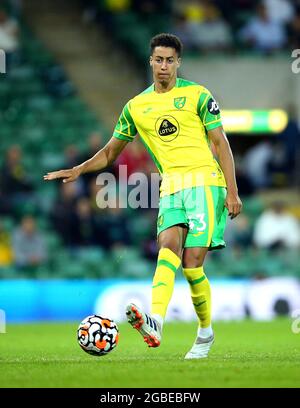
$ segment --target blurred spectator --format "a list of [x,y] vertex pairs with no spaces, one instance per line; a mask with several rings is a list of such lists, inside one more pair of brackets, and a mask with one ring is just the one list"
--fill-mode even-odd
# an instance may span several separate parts
[[[289,151],[288,142],[284,138],[284,133],[271,140],[263,141],[250,148],[245,155],[243,168],[242,172],[247,172],[247,176],[255,189],[270,187],[284,187],[292,184],[293,170],[291,166],[292,162],[289,156]],[[297,142],[296,140],[292,148],[294,155],[297,148]],[[239,162],[237,168],[237,175],[239,175]],[[297,131],[295,135],[292,136],[292,141],[298,133]],[[294,133],[295,129],[293,126],[292,130]]]
[[263,212],[257,220],[254,226],[254,233],[253,240],[255,245],[260,248],[272,249],[283,248],[298,248],[300,245],[300,229],[298,220],[292,215],[287,212],[284,203],[280,202],[274,202],[269,209]]
[[288,158],[287,151],[284,144],[281,140],[275,140],[272,145],[272,151],[271,155],[269,159],[267,168],[269,176],[270,182],[270,186],[275,187],[281,187],[289,185],[288,170]]
[[0,268],[8,266],[12,264],[13,260],[13,252],[10,234],[6,230],[3,225],[3,224],[0,219]]
[[12,208],[11,209],[11,204],[1,189],[1,177],[0,180],[0,214],[8,214],[11,212]]
[[221,11],[223,15],[227,21],[234,25],[234,24],[245,19],[245,16],[248,16],[252,14],[256,4],[256,2],[252,0],[215,0],[215,2]]
[[43,67],[40,72],[42,80],[43,78],[44,85],[48,93],[54,97],[61,98],[71,95],[75,92],[74,84],[68,79],[62,66],[58,64],[53,64]]
[[144,237],[141,243],[141,246],[143,254],[146,258],[150,260],[155,261],[157,260],[157,256],[158,246],[156,233],[157,223],[157,211],[158,210],[149,208],[145,213],[144,211],[143,218],[147,219],[148,223],[149,229],[147,229],[147,233]]
[[111,249],[122,246],[127,246],[131,244],[130,233],[130,221],[125,214],[124,210],[118,207],[114,208],[111,206],[105,210],[105,218],[104,222],[105,228],[105,244],[108,249]]
[[208,1],[204,1],[202,5],[202,21],[193,23],[190,23],[191,38],[192,38],[196,48],[202,51],[223,50],[227,50],[231,47],[232,39],[229,25],[223,19],[220,14],[220,11],[213,4]]
[[119,187],[113,174],[109,174],[101,173],[104,177],[102,180],[97,178],[98,176],[91,180],[89,187],[89,194],[90,204],[93,211],[97,215],[97,219],[102,217],[106,218],[106,208],[109,206],[116,206],[117,204],[116,196],[119,194],[118,189]]
[[82,154],[81,158],[81,162],[87,160],[97,153],[104,145],[102,134],[99,132],[93,132],[89,135],[88,140],[88,147],[86,151]]
[[[101,204],[100,202],[99,204],[99,196],[97,196],[102,187],[104,186],[97,184],[96,179],[97,181],[97,177],[93,176],[95,177],[90,181],[88,192],[88,196],[90,200],[90,205],[93,211],[93,212],[97,213],[102,214],[103,209],[100,208]],[[105,208],[105,206],[102,207]],[[99,205],[100,203],[100,207]]]
[[108,10],[112,12],[124,12],[128,10],[129,10],[132,1],[130,0],[105,0],[105,4]]
[[73,239],[72,235],[73,233],[72,226],[74,218],[76,202],[78,196],[77,194],[76,185],[73,183],[69,183],[63,184],[63,182],[60,186],[59,196],[53,206],[50,214],[50,218],[52,222],[53,226],[57,233],[61,236],[63,240],[65,245],[70,246],[72,245]]
[[[63,167],[66,168],[71,168],[79,164],[80,164],[80,154],[78,149],[76,145],[74,144],[69,144],[71,145],[67,145],[64,151],[64,163]],[[79,178],[75,181],[75,182],[77,194],[79,196],[84,195],[86,192],[84,183],[83,176]]]
[[150,22],[151,19],[157,19],[163,16],[166,20],[170,16],[173,10],[173,3],[168,0],[132,0],[132,7],[135,11],[139,13],[144,20]]
[[255,188],[263,188],[269,186],[270,182],[268,172],[268,164],[270,160],[272,153],[272,149],[270,141],[266,140],[261,142],[257,144],[247,151],[244,160],[244,167],[249,177],[251,182]]
[[133,8],[138,12],[144,17],[148,17],[153,16],[157,13],[159,12],[160,7],[160,3],[163,3],[163,1],[157,0],[133,0]]
[[[297,180],[297,163],[299,166],[300,148],[300,130],[299,125],[297,119],[297,113],[296,106],[292,105],[287,108],[289,119],[287,126],[283,132],[278,136],[284,145],[287,157],[287,170],[289,178],[289,185],[299,185],[300,180]],[[299,20],[300,23],[300,17]]]
[[29,180],[29,176],[27,175],[22,162],[22,151],[19,145],[14,145],[9,148],[6,155],[6,158],[1,170],[1,189],[5,194],[10,195],[16,193],[32,191],[32,186]]
[[186,17],[184,14],[176,14],[173,18],[173,20],[172,33],[180,38],[183,44],[184,48],[185,51],[192,50],[196,49],[195,43],[192,34],[191,30]]
[[[89,159],[95,155],[98,151],[104,147],[104,143],[102,135],[100,132],[93,132],[89,135],[88,142],[88,149],[82,154],[78,163],[77,164],[81,163]],[[95,180],[95,174],[96,173],[92,172],[90,173],[86,173],[81,176],[81,179],[83,183],[84,194],[88,196],[89,196],[89,194],[90,184],[92,180]],[[102,172],[113,172],[113,166],[112,166],[103,170]]]
[[105,218],[106,233],[105,236],[106,246],[110,249],[121,246],[128,246],[131,242],[129,229],[128,220],[124,212],[121,208],[108,208],[107,211],[107,215]]
[[8,61],[12,57],[14,53],[16,53],[19,47],[18,28],[18,24],[15,20],[10,18],[4,10],[0,10],[0,49],[3,49],[5,51]]
[[67,168],[71,168],[79,164],[79,152],[77,146],[74,144],[69,144],[71,145],[67,145],[64,151],[65,164],[63,165]]
[[33,187],[22,163],[22,149],[17,145],[12,145],[7,152],[5,160],[0,171],[0,197],[2,202],[0,207],[0,211],[4,212],[11,211],[15,205],[20,205],[21,202],[32,197]]
[[10,5],[10,11],[13,17],[18,18],[19,18],[22,11],[23,5],[23,0],[8,0]]
[[253,194],[254,190],[255,192],[254,186],[252,182],[250,177],[249,177],[247,168],[243,165],[241,158],[237,155],[235,155],[235,160],[236,178],[240,197],[245,197]]
[[23,268],[30,267],[37,267],[45,263],[48,257],[47,250],[44,238],[42,234],[37,230],[36,223],[35,219],[31,216],[24,216],[19,227],[17,227],[13,233],[13,247],[15,259],[15,263],[17,267]]
[[178,3],[175,8],[176,12],[174,22],[174,27],[172,31],[182,39],[184,46],[188,49],[194,49],[204,51],[227,49],[231,46],[232,41],[230,29],[227,23],[222,17],[220,11],[214,3],[208,0],[203,0],[201,1],[189,1],[182,3]]
[[[151,179],[151,173],[157,173],[157,170],[147,151],[139,140],[135,140],[134,142],[130,143],[117,159],[115,163],[115,173],[118,177],[120,194],[123,200],[133,200],[132,206],[139,211],[143,209],[151,207],[151,194],[155,197],[156,192],[155,187],[158,187],[157,179]],[[123,166],[127,166],[124,171]],[[153,180],[153,185],[150,184]],[[142,173],[140,175],[135,173]]]
[[300,7],[299,9],[291,22],[288,27],[288,29],[289,41],[292,49],[299,49],[300,47]]
[[198,0],[187,0],[183,2],[175,2],[174,6],[175,10],[176,11],[183,14],[187,19],[188,23],[198,23],[202,22],[204,17],[203,2]]
[[294,8],[290,0],[264,0],[263,3],[266,9],[267,14],[271,21],[282,24],[287,24],[293,19],[294,13]]
[[99,13],[99,11],[97,3],[93,0],[80,0],[81,6],[83,10],[82,18],[84,23],[89,24],[97,19],[97,17]]
[[[126,165],[127,169],[127,179],[131,176],[130,175],[136,172],[140,172],[144,173],[147,171],[150,160],[149,154],[147,152],[145,148],[139,140],[135,140],[135,141],[131,143],[125,148],[121,154],[117,159],[114,165],[115,171],[114,169],[115,174],[118,174],[118,169],[120,165]],[[128,181],[123,179],[121,174],[121,180],[119,180],[123,182]]]
[[268,53],[277,50],[282,49],[286,42],[286,35],[285,31],[284,26],[281,22],[271,20],[266,9],[265,5],[262,3],[258,5],[256,15],[243,27],[239,33],[239,37],[241,41],[245,44],[254,48],[255,50]]
[[77,247],[87,246],[92,245],[96,245],[100,239],[102,234],[100,234],[100,231],[97,231],[97,226],[96,221],[91,209],[90,202],[87,198],[82,198],[78,200],[76,205],[71,227],[72,231],[71,238],[71,245]]
[[252,230],[249,219],[246,214],[242,213],[236,218],[228,222],[225,231],[225,240],[227,244],[235,249],[243,249],[247,248],[251,246],[252,240]]

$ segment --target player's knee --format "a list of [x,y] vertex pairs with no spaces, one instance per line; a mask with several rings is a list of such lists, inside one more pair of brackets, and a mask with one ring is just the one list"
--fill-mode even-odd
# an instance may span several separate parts
[[177,255],[180,259],[182,257],[183,249],[183,243],[185,239],[183,235],[183,229],[178,227],[179,226],[175,226],[171,228],[166,230],[161,233],[160,234],[158,240],[159,245],[159,249],[167,248]]
[[183,269],[184,268],[198,268],[203,266],[203,261],[202,261],[195,259],[189,259],[182,262]]
[[186,249],[183,254],[182,264],[183,268],[197,268],[203,266],[205,255],[204,253],[195,251],[189,250]]
[[182,247],[175,242],[162,242],[159,249],[161,249],[166,248],[170,250],[174,253],[180,258],[182,257],[182,251],[183,251]]

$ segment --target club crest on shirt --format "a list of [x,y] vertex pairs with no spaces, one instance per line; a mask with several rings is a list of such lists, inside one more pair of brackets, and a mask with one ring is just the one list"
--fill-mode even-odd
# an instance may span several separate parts
[[176,97],[178,98],[174,98],[174,106],[178,109],[179,109],[183,108],[186,102],[186,97]]

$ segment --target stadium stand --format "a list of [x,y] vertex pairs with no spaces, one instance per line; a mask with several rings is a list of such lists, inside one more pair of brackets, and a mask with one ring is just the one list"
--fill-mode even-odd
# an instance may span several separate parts
[[[1,120],[0,141],[0,278],[12,278],[37,277],[42,279],[63,278],[76,279],[80,278],[121,277],[140,279],[151,277],[154,269],[155,249],[155,212],[145,216],[146,210],[123,209],[120,213],[95,208],[95,192],[85,192],[81,183],[76,184],[73,192],[62,192],[58,183],[42,183],[43,173],[65,166],[66,160],[65,152],[68,147],[75,146],[79,158],[86,153],[87,139],[95,131],[103,134],[105,140],[109,134],[99,119],[81,98],[65,71],[52,54],[19,17],[20,46],[7,74],[0,78],[0,114]],[[283,246],[259,249],[253,244],[252,233],[256,220],[268,203],[269,198],[257,193],[244,197],[244,210],[245,218],[232,234],[229,248],[225,251],[208,254],[207,273],[214,278],[228,276],[242,278],[247,277],[258,278],[283,274],[300,277],[300,267],[296,248],[287,249]],[[144,64],[148,57],[148,39],[158,31],[168,30],[172,22],[169,17],[168,1],[160,2],[159,14],[154,1],[152,8],[137,6],[138,2],[124,2],[124,9],[115,9],[109,1],[91,1],[89,10],[96,10],[95,22],[104,24],[119,45],[136,54],[137,61]],[[23,216],[31,214],[34,218],[39,231],[45,241],[48,257],[42,264],[28,269],[16,265],[12,243],[13,235]],[[83,226],[81,231],[76,230],[83,241],[67,243],[53,220],[53,209],[58,201],[71,217],[60,220],[66,232],[68,224],[73,237],[75,227]],[[82,197],[90,199],[90,211],[94,219],[89,222],[77,223],[79,215],[76,205]],[[252,14],[253,9],[242,10],[237,20],[232,21],[223,13],[235,33]],[[299,221],[299,204],[296,198],[289,203]],[[121,240],[119,236],[125,223],[124,219],[128,224]],[[95,239],[91,242],[91,228],[95,228]],[[217,2],[221,11],[223,2]],[[110,170],[116,174],[116,168]]]

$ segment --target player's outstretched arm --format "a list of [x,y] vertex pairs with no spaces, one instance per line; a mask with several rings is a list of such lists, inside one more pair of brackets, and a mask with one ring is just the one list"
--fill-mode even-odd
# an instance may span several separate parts
[[43,177],[45,181],[48,181],[62,178],[64,183],[75,181],[81,174],[94,171],[102,170],[111,165],[116,159],[124,148],[128,142],[123,140],[112,137],[108,143],[92,157],[86,161],[70,169],[60,170],[48,173]]
[[208,135],[215,147],[220,165],[225,177],[226,182],[227,186],[227,195],[225,203],[226,208],[228,209],[228,213],[231,219],[237,216],[241,211],[242,207],[242,203],[238,195],[238,191],[235,174],[235,170],[234,161],[231,149],[227,138],[223,128],[220,126],[216,128],[208,131]]

